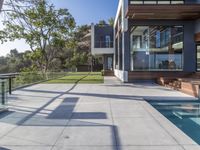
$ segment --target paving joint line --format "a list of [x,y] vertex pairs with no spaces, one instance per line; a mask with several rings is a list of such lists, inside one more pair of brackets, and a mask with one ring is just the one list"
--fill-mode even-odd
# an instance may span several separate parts
[[[177,144],[178,145],[184,150],[186,150],[183,145],[178,142],[176,138],[172,135],[171,134],[170,132],[165,129],[165,127],[163,127],[163,126],[152,114],[143,104],[141,104],[142,106],[150,115],[158,124],[162,129],[164,129],[165,132],[174,140]],[[145,99],[144,102],[148,103],[149,104]]]
[[[116,130],[114,126],[115,126],[114,117],[113,116],[111,103],[111,99],[107,99],[109,100],[109,104],[111,116],[112,122],[112,126],[114,133],[113,133],[115,140],[115,142],[116,150],[120,150],[119,147],[120,146],[118,142],[118,139],[116,134]],[[109,88],[107,87],[106,86],[107,90],[107,96],[108,94]]]
[[[67,129],[68,126],[69,128],[70,120],[71,122],[73,115],[73,111],[70,116],[68,121],[67,121],[66,125],[61,132],[61,134],[59,135],[57,139],[53,145],[50,150],[53,150],[61,137],[66,129]],[[73,85],[73,89],[77,86],[79,81]],[[84,77],[80,79],[80,81],[88,76],[90,74],[87,75]],[[79,101],[77,105],[75,106],[81,105],[80,104]],[[75,110],[78,108],[76,107],[75,107],[74,111]],[[68,92],[70,92],[69,90]],[[88,89],[88,91],[89,91],[89,90]],[[67,94],[67,93],[66,92],[66,94]]]

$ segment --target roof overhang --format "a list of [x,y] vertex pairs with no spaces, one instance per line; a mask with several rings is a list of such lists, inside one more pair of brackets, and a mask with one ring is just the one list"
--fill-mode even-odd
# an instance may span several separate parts
[[187,20],[191,20],[200,18],[200,4],[191,5],[187,4],[188,5],[184,4],[168,5],[156,4],[156,5],[138,4],[140,5],[129,5],[126,13],[126,17],[129,18],[141,20],[142,19],[178,19],[183,20],[183,19]]

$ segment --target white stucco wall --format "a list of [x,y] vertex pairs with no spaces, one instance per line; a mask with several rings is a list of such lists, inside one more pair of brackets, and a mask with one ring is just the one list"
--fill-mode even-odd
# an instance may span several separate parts
[[118,8],[117,13],[115,18],[114,27],[118,26],[117,25],[117,22],[119,18],[121,12],[122,27],[122,32],[124,32],[128,30],[128,20],[126,17],[125,19],[126,11],[128,8],[128,0],[119,0]]
[[95,47],[91,48],[91,51],[92,55],[96,55],[107,54],[114,54],[114,48],[93,48]]
[[116,69],[114,71],[115,76],[123,82],[128,82],[128,71],[124,71]]

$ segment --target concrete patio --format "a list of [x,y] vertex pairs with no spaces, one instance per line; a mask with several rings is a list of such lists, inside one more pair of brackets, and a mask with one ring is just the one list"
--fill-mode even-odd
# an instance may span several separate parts
[[179,92],[175,91],[149,83],[137,84],[123,84],[114,78],[110,77],[105,79],[105,84],[80,84],[76,85],[68,84],[40,84],[15,91],[9,98],[9,112],[0,114],[0,149],[5,150],[13,149],[16,150],[74,150],[200,150],[199,146],[175,126],[164,117],[143,99],[164,100],[171,99],[190,100],[194,98]]

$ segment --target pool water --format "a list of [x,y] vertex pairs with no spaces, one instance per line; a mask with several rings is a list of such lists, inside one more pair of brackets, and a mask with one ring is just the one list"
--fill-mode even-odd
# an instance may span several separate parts
[[169,120],[173,123],[186,134],[194,140],[194,141],[200,145],[200,102],[196,101],[186,101],[188,102],[182,101],[159,101],[150,101],[150,104],[162,114]]

